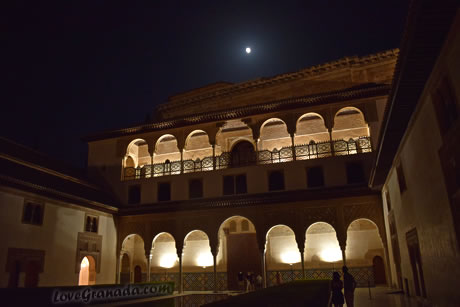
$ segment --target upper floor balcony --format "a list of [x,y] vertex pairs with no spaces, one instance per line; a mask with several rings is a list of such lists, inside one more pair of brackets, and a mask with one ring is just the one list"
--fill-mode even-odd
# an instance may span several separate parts
[[289,162],[299,160],[305,160],[372,152],[370,137],[366,136],[362,136],[355,139],[351,138],[347,141],[343,140],[324,141],[316,143],[312,141],[308,144],[289,146],[279,149],[254,151],[249,142],[241,142],[230,152],[223,152],[217,156],[209,156],[202,158],[172,161],[167,160],[162,163],[146,164],[141,166],[133,167],[128,166],[124,168],[123,176],[124,180],[131,180],[187,173],[208,171],[225,169],[235,167],[239,167]]
[[294,121],[288,122],[279,118],[270,118],[265,120],[258,125],[252,125],[245,120],[231,120],[217,124],[218,131],[212,136],[209,131],[199,130],[193,130],[182,141],[172,134],[165,134],[159,137],[151,144],[143,139],[135,139],[127,147],[122,168],[122,180],[131,180],[209,171],[240,167],[290,162],[298,160],[305,160],[372,152],[370,133],[369,127],[361,110],[354,107],[344,107],[337,111],[332,121],[326,121],[321,114],[311,112],[301,115]]

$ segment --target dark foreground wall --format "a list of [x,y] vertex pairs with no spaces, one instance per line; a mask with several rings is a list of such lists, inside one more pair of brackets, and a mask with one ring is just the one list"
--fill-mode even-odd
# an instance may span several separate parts
[[218,307],[243,306],[252,307],[256,306],[261,307],[287,306],[292,307],[302,306],[317,307],[327,307],[328,305],[330,293],[330,280],[304,280],[302,281],[297,281],[252,292],[231,297],[231,298],[205,305],[203,306],[212,307]]
[[0,289],[0,296],[5,303],[6,301],[8,306],[16,305],[17,306],[73,306],[90,305],[108,303],[114,303],[129,300],[152,297],[170,295],[173,293],[174,285],[173,281],[165,283],[147,283],[120,285],[75,286],[73,287],[50,287],[28,288]]

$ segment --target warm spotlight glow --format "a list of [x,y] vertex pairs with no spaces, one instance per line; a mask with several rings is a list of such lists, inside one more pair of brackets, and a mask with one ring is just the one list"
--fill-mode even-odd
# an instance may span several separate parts
[[342,259],[342,254],[340,248],[329,248],[322,250],[320,253],[320,258],[324,261],[329,262],[333,262],[338,261]]
[[208,253],[203,253],[198,256],[196,260],[198,266],[205,268],[209,266],[213,265],[213,257],[211,253],[210,252]]
[[177,255],[173,253],[169,253],[171,254],[165,254],[160,258],[160,262],[159,265],[164,268],[172,268],[174,265],[177,259]]
[[301,260],[300,253],[295,251],[287,251],[289,252],[282,253],[281,256],[281,261],[284,263],[290,264],[299,263]]
[[84,257],[82,260],[81,265],[81,269],[85,268],[89,266],[89,262],[87,257]]

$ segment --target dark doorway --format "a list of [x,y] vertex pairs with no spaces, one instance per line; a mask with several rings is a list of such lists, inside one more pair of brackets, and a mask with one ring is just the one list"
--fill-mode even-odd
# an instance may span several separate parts
[[426,297],[426,290],[425,286],[423,270],[422,266],[421,257],[418,239],[417,231],[418,230],[414,229],[406,233],[406,238],[408,247],[410,260],[412,269],[415,289],[417,296],[421,296]]
[[120,283],[122,284],[126,284],[130,283],[130,260],[128,255],[127,254],[123,254],[122,259],[121,269],[120,276]]
[[394,216],[393,212],[390,212],[388,216],[390,231],[392,248],[393,252],[393,258],[395,265],[396,269],[397,281],[398,285],[397,286],[401,289],[403,289],[402,268],[401,270],[401,260],[399,244],[397,230]]
[[142,271],[140,266],[138,264],[136,267],[135,265],[134,272],[134,283],[138,283],[142,282]]
[[256,163],[256,153],[255,153],[253,144],[248,141],[239,141],[232,149],[231,154],[232,158],[231,163],[234,167],[238,166],[254,164]]
[[227,268],[228,290],[242,290],[238,288],[238,273],[243,272],[245,276],[248,272],[252,272],[256,275],[262,275],[260,256],[255,232],[246,234],[242,233],[238,234],[229,233],[227,237]]
[[382,257],[378,256],[376,256],[373,258],[373,262],[374,280],[375,284],[386,284],[385,268],[384,263]]
[[29,261],[26,266],[25,274],[24,287],[29,288],[38,286],[39,279],[40,265],[35,261]]
[[135,283],[142,282],[142,270],[140,266],[138,265],[137,264],[134,268],[134,281]]
[[19,285],[19,275],[21,271],[21,265],[20,261],[16,261],[15,264],[14,269],[10,271],[9,278],[8,287],[11,288],[17,288]]

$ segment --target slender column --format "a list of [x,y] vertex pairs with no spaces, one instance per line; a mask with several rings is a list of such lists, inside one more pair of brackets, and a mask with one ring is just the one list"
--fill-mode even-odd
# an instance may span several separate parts
[[180,252],[179,255],[179,282],[178,291],[179,293],[183,293],[183,280],[182,263],[182,252]]
[[255,138],[256,152],[256,164],[258,163],[259,157],[259,153],[258,155],[259,150],[258,145],[259,141],[258,137],[256,140]]
[[346,261],[345,250],[345,246],[341,247],[342,254],[343,266],[346,266]]
[[302,272],[302,279],[305,279],[306,278],[305,273],[305,267],[304,254],[304,250],[301,251],[301,256]]
[[134,283],[134,267],[131,259],[130,268],[130,279],[129,283],[131,284]]
[[180,173],[182,174],[183,172],[183,150],[184,149],[180,150],[181,165]]
[[217,169],[216,168],[216,164],[215,149],[215,144],[212,145],[213,162],[213,170]]
[[261,259],[262,272],[263,284],[263,288],[265,288],[267,287],[266,272],[265,253],[265,251],[263,250],[260,251]]
[[150,279],[150,274],[151,266],[150,268],[151,263],[150,254],[146,254],[147,262],[147,276],[146,281],[148,281],[149,283]]
[[291,136],[291,138],[292,154],[294,162],[296,159],[295,144],[295,137],[293,133]]
[[334,145],[332,137],[332,129],[328,129],[330,140],[331,151],[331,155],[333,156],[335,155],[334,152]]
[[214,253],[213,256],[213,265],[214,273],[213,271],[214,275],[214,293],[217,293],[218,292],[217,281],[217,270],[216,257],[216,253]]
[[117,275],[117,284],[120,284],[121,282],[121,272],[122,262],[122,258],[123,254],[121,253],[119,253],[118,262],[118,266],[117,270],[118,274]]

